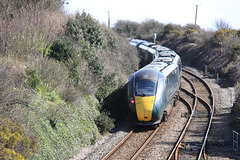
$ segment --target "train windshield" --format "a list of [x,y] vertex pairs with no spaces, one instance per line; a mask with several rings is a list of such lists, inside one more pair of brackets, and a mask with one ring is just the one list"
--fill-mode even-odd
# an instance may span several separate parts
[[153,96],[155,95],[157,82],[155,80],[144,79],[136,81],[135,87],[136,85],[135,94],[137,96]]

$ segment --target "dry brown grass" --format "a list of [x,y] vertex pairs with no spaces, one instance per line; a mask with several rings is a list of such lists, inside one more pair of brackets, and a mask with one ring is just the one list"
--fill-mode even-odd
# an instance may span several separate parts
[[29,7],[27,8],[22,8],[19,10],[11,10],[8,12],[2,12],[4,16],[0,16],[0,31],[1,35],[0,42],[1,45],[0,50],[4,55],[9,55],[9,54],[18,56],[23,57],[37,53],[40,53],[52,43],[55,38],[63,33],[64,29],[63,27],[67,20],[68,16],[64,12],[60,10],[56,11],[48,11],[40,9],[36,7]]

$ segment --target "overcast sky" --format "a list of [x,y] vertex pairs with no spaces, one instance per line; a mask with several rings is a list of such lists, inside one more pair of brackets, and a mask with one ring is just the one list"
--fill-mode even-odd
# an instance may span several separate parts
[[128,20],[132,21],[141,22],[147,19],[154,19],[162,23],[166,24],[171,23],[183,25],[190,23],[194,24],[195,22],[196,5],[198,5],[197,16],[197,23],[201,28],[210,29],[215,29],[214,23],[216,19],[221,19],[228,23],[232,28],[236,29],[240,29],[240,0],[67,0],[68,4],[64,6],[68,13],[76,13],[77,11],[81,12],[84,11],[90,14],[101,23],[107,24],[108,18],[108,11],[110,11],[111,27],[119,20]]

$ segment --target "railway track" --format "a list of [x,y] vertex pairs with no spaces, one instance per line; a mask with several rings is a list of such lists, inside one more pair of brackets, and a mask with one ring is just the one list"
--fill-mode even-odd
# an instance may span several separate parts
[[146,146],[151,140],[158,131],[159,130],[159,126],[158,126],[152,130],[147,129],[137,128],[133,129],[122,141],[105,156],[102,160],[121,159],[129,159],[133,160],[137,158],[137,157]]
[[195,98],[194,103],[191,108],[192,108],[192,112],[184,129],[180,135],[173,149],[168,158],[169,159],[198,159],[198,160],[202,158],[206,159],[205,150],[206,142],[211,125],[214,111],[214,98],[213,93],[211,89],[205,81],[193,73],[186,70],[182,70],[185,72],[183,78],[186,82],[190,84],[191,90],[182,88],[182,91],[189,95]]
[[[185,111],[186,117],[187,117],[182,128],[182,131],[178,131],[174,134],[179,134],[170,138],[175,139],[175,146],[173,148],[169,146],[169,150],[156,147],[162,156],[156,158],[159,159],[200,159],[205,157],[205,147],[208,134],[211,124],[213,114],[214,110],[214,100],[213,93],[208,85],[201,78],[196,76],[190,72],[184,69],[183,80],[184,82],[180,94],[180,102],[183,103],[188,110],[188,112]],[[168,141],[160,135],[164,130],[164,126],[169,124],[161,123],[160,128],[158,127],[154,130],[138,130],[134,129],[110,152],[102,160],[111,159],[136,159],[138,156],[138,159],[151,159],[151,157],[148,158],[149,155],[152,156],[150,151],[152,150],[151,146],[155,144],[156,139],[160,143],[164,144]],[[147,145],[152,138],[154,138],[152,142],[147,146]],[[168,145],[171,146],[170,142]],[[154,137],[155,133],[157,135]],[[172,146],[174,145],[173,141]]]

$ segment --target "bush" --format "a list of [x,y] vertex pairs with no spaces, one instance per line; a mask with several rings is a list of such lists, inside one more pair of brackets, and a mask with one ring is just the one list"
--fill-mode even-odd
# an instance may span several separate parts
[[104,46],[104,39],[101,28],[100,24],[94,19],[93,19],[91,15],[86,13],[86,12],[81,13],[83,14],[77,13],[75,16],[75,18],[70,18],[67,23],[66,26],[66,30],[65,28],[66,35],[73,38],[73,40],[77,41],[81,41],[83,40],[87,42],[92,46],[96,47],[100,47],[100,48]]
[[30,139],[27,135],[22,125],[18,123],[14,123],[12,122],[8,119],[0,119],[0,157],[4,159],[19,159],[30,158],[34,152],[35,153],[37,151],[37,147],[36,142]]
[[217,30],[211,38],[205,42],[205,48],[209,49],[210,48],[218,47],[223,45],[224,41],[231,35],[235,34],[236,31],[234,30],[228,29],[230,30],[228,30],[224,28]]
[[105,110],[109,112],[110,113],[109,116],[116,119],[117,121],[122,120],[123,120],[127,117],[128,113],[128,98],[126,92],[127,94],[127,84],[121,86],[105,98],[103,102],[102,103],[101,110]]
[[113,30],[119,34],[120,35],[124,37],[136,37],[137,35],[137,30],[139,26],[140,25],[136,22],[127,21],[119,20],[121,21],[117,21],[117,22],[113,28]]
[[153,33],[157,33],[157,34],[161,32],[163,30],[164,26],[165,25],[153,19],[146,19],[146,20],[139,24],[139,26],[137,32],[138,32],[137,34],[138,38],[145,39],[149,39],[149,41],[153,41],[152,40]]
[[109,114],[105,112],[103,112],[98,116],[97,116],[95,120],[95,124],[97,125],[98,129],[101,134],[105,134],[111,130],[111,129],[115,127],[113,122],[115,121],[107,116],[109,115]]
[[191,29],[192,30],[199,30],[200,32],[201,29],[199,25],[191,24],[187,24],[182,28],[185,30]]
[[240,86],[238,82],[236,86],[235,85],[236,91],[236,99],[233,105],[234,121],[233,123],[234,127],[235,130],[240,131]]
[[157,37],[158,41],[160,41],[166,39],[167,39],[167,40],[172,38],[176,38],[176,36],[181,35],[178,33],[181,33],[182,29],[183,28],[179,25],[172,24],[168,24],[164,26],[163,31],[158,34],[160,35],[158,39]]
[[226,55],[230,60],[231,61],[236,61],[237,57],[240,56],[240,37],[238,36],[236,35],[238,34],[232,34],[228,36],[227,35],[226,40],[223,41],[223,45],[222,46],[223,50],[226,54]]
[[[18,1],[13,0],[9,0],[8,5],[11,4],[11,7],[15,9],[15,10],[19,10],[23,8],[36,7],[37,7],[44,10],[59,10],[64,4],[65,0],[40,0],[42,1],[38,0],[16,0]],[[3,8],[7,7],[4,3],[0,3],[0,6],[5,7]]]
[[117,84],[115,80],[115,74],[113,73],[109,75],[106,75],[104,76],[101,84],[97,91],[96,96],[100,103],[103,102],[104,98],[105,98],[116,89],[117,85]]
[[29,106],[25,111],[25,120],[27,121],[29,129],[34,133],[37,134],[40,140],[38,143],[38,153],[34,155],[33,159],[68,159],[79,151],[80,148],[84,146],[89,145],[95,141],[99,136],[98,130],[94,122],[94,119],[99,112],[98,112],[94,102],[91,102],[91,98],[89,95],[88,99],[78,97],[78,101],[73,104],[69,104],[65,102],[57,92],[46,86],[41,86],[33,97],[32,102]]
[[26,82],[28,86],[32,88],[33,89],[37,89],[38,86],[42,84],[42,81],[39,76],[38,73],[37,69],[36,69],[32,67],[27,67],[26,69],[26,73],[28,77],[27,82]]
[[71,45],[71,41],[66,37],[61,37],[59,38],[53,42],[53,43],[50,48],[49,54],[48,56],[55,59],[59,61],[63,61],[63,62],[69,59],[69,58],[73,58],[75,53],[75,51],[72,44]]
[[104,67],[103,65],[97,56],[94,52],[92,48],[86,43],[82,42],[82,44],[81,53],[82,53],[84,57],[87,61],[89,65],[89,66],[93,68],[94,74],[98,75],[102,75],[103,73]]
[[[39,1],[32,0],[28,1],[20,0],[19,1],[13,0],[2,0],[0,3],[0,13],[1,15],[0,20],[0,24],[1,28],[0,33],[1,36],[0,41],[1,45],[0,50],[3,55],[7,55],[16,56],[23,58],[27,58],[34,54],[42,54],[48,50],[48,46],[53,42],[56,37],[60,35],[63,28],[63,23],[65,23],[67,16],[58,8],[52,10],[51,9],[56,8],[50,5],[60,5],[60,0],[47,0]],[[50,10],[44,10],[45,7],[41,5],[46,5]]]
[[116,33],[115,33],[110,29],[104,26],[103,27],[105,40],[107,47],[107,48],[112,49],[112,50],[117,48],[118,40],[118,38],[121,38],[119,37],[117,37]]

